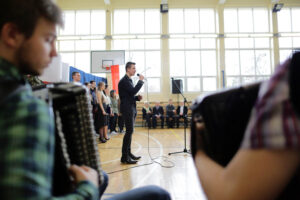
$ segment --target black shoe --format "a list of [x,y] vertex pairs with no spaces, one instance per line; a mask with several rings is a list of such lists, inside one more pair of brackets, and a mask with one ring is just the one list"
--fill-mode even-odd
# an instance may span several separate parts
[[129,157],[133,160],[138,160],[142,157],[140,156],[136,156],[131,153],[129,153]]
[[126,157],[122,157],[121,159],[121,163],[126,164],[135,164],[138,162],[136,160],[132,160],[128,155],[127,159]]
[[100,142],[105,143],[106,143],[106,140],[105,139],[100,137],[99,140]]

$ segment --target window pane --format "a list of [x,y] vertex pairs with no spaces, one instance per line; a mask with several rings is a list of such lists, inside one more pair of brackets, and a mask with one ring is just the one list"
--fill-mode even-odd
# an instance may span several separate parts
[[280,38],[279,39],[279,47],[282,48],[292,48],[292,38],[290,37],[282,37]]
[[239,27],[239,32],[253,32],[253,27],[252,10],[250,9],[238,9],[238,13]]
[[183,76],[185,75],[184,58],[184,52],[182,51],[171,51],[170,54],[170,75],[173,76]]
[[279,51],[280,55],[280,62],[283,62],[291,56],[292,50],[281,50]]
[[135,10],[130,10],[130,33],[144,33],[144,22],[145,24],[144,17],[144,10],[138,9],[133,9]]
[[78,50],[90,50],[90,40],[79,40],[75,41],[75,49]]
[[240,85],[240,78],[238,77],[227,77],[226,80],[226,86],[229,87],[235,87]]
[[253,48],[254,46],[254,39],[252,38],[240,38],[240,48]]
[[62,35],[74,35],[75,33],[75,12],[73,11],[66,11],[63,13],[64,25],[64,29],[59,29],[61,30],[60,33]]
[[239,39],[237,38],[225,38],[225,48],[239,48]]
[[142,39],[134,39],[130,40],[130,49],[144,49],[144,40]]
[[160,39],[145,39],[145,49],[160,49]]
[[77,11],[76,14],[76,34],[79,35],[85,35],[90,34],[90,11]]
[[204,77],[203,80],[203,91],[215,91],[217,87],[216,78],[210,77]]
[[146,9],[145,12],[145,33],[160,33],[160,14],[159,10],[153,9]]
[[269,32],[269,26],[268,15],[268,11],[265,9],[255,9],[253,10],[254,24],[254,32]]
[[188,49],[200,49],[200,39],[196,39],[192,38],[194,39],[185,39],[185,48]]
[[132,61],[136,63],[136,72],[139,73],[145,74],[144,69],[145,71],[145,59],[144,52],[130,52],[129,57],[129,61]]
[[269,48],[270,46],[270,39],[268,38],[255,38],[255,48]]
[[240,50],[240,54],[241,70],[241,74],[244,75],[255,75],[255,67],[254,63],[255,59],[254,55],[254,51],[250,50],[242,50],[241,52]]
[[183,15],[183,10],[181,9],[171,9],[169,12],[169,33],[184,33]]
[[170,49],[184,49],[184,39],[169,39],[169,45]]
[[204,49],[215,49],[216,47],[216,40],[213,38],[204,38],[206,39],[201,39],[201,48]]
[[85,72],[90,73],[90,54],[89,52],[86,52],[82,53],[76,53],[75,56],[75,67]]
[[161,85],[160,84],[160,79],[158,78],[148,78],[148,92],[160,92]]
[[106,32],[106,15],[104,10],[93,10],[91,13],[91,34],[105,34]]
[[293,40],[293,47],[299,49],[300,47],[300,37],[294,37]]
[[159,77],[161,74],[161,67],[160,51],[154,51],[150,52],[146,52],[145,54],[146,58],[146,66],[145,66],[147,70],[145,73],[147,76],[148,77]]
[[200,32],[203,33],[214,33],[215,31],[215,19],[214,14],[215,16],[214,10],[210,9],[200,9]]
[[299,20],[300,18],[300,8],[292,8],[292,31],[295,32],[300,32]]
[[186,74],[189,76],[200,76],[201,71],[200,58],[200,51],[186,51],[185,55],[186,57]]
[[75,47],[74,49],[74,41],[59,41],[59,45],[60,51],[74,51]]
[[114,34],[125,34],[129,32],[129,15],[128,10],[115,10],[114,13]]
[[202,51],[201,54],[202,73],[202,75],[210,75],[215,76],[216,74],[216,52],[214,51]]
[[76,66],[73,64],[75,64],[74,59],[74,53],[60,53],[62,60],[62,62],[70,64],[68,65],[70,66],[74,66],[72,67]]
[[199,16],[198,9],[185,9],[184,12],[185,28],[185,33],[199,33]]
[[255,77],[242,77],[242,83],[245,84],[249,84],[255,82]]
[[227,33],[234,32],[238,32],[238,25],[237,10],[235,9],[225,9],[224,12],[224,28],[225,32],[229,32]]
[[266,50],[258,50],[254,53],[256,53],[256,62],[257,70],[256,74],[259,75],[270,75],[271,73],[270,55],[270,51]]
[[[226,75],[240,75],[239,58],[239,51],[225,51],[225,63]],[[227,85],[230,86],[232,85]]]
[[129,40],[114,40],[113,42],[114,50],[125,50],[129,49]]
[[277,12],[278,18],[278,31],[281,32],[291,32],[291,19],[290,10],[288,9],[283,9],[279,12]]
[[190,92],[196,92],[201,90],[200,79],[201,78],[188,78],[187,81],[187,90]]
[[91,40],[91,50],[105,50],[106,48],[106,44],[105,40]]

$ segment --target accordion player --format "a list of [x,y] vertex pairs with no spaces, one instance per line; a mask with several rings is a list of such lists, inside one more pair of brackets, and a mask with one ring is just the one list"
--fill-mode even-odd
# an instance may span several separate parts
[[[250,145],[252,149],[264,148],[268,150],[272,148],[284,150],[290,154],[299,152],[291,152],[294,150],[298,150],[296,141],[294,147],[280,136],[286,134],[292,134],[296,136],[299,133],[297,128],[299,124],[299,91],[299,73],[300,53],[295,53],[292,58],[282,64],[268,82],[262,84],[258,83],[253,85],[227,90],[203,97],[198,98],[193,106],[191,138],[191,146],[194,157],[197,151],[201,150],[209,157],[224,168],[228,165],[241,146],[243,148],[245,144]],[[295,171],[290,171],[291,177],[286,177],[286,183],[278,181],[282,186],[282,190],[273,192],[278,194],[276,199],[299,199],[299,190],[300,180],[299,165],[295,165]],[[242,160],[242,155],[246,157],[241,151],[234,161],[228,168],[237,172],[238,169],[231,166],[235,163],[244,164]],[[253,133],[257,135],[259,131],[261,140],[259,144],[249,133],[247,126],[253,127],[256,125]],[[281,133],[272,144],[265,137],[260,134],[262,133],[275,134]],[[291,105],[289,112],[281,107],[283,105]],[[245,172],[238,177],[241,178],[253,175]],[[287,127],[287,121],[292,118],[294,123]],[[277,173],[284,172],[282,167],[280,172],[277,167]],[[262,188],[254,188],[258,191],[263,191]],[[261,120],[268,123],[263,126]],[[264,163],[260,162],[260,171]],[[253,161],[247,156],[248,162]],[[255,163],[249,166],[250,167],[255,167]],[[269,161],[268,166],[273,163]],[[286,163],[282,162],[284,168]],[[272,116],[267,119],[267,115]],[[284,126],[284,130],[279,128]],[[252,185],[254,180],[260,179],[252,179]],[[259,89],[259,98],[257,98]],[[251,115],[251,121],[248,123]],[[243,140],[245,134],[246,139]],[[293,154],[295,157],[299,155]]]
[[46,101],[53,112],[55,120],[55,156],[52,187],[53,189],[52,193],[56,196],[60,196],[68,193],[72,191],[73,187],[72,181],[67,169],[73,164],[89,166],[97,171],[99,175],[99,187],[103,181],[103,174],[100,165],[100,158],[97,145],[95,138],[95,132],[90,101],[90,97],[86,88],[83,86],[70,83],[58,83],[45,86],[33,88],[34,95]]

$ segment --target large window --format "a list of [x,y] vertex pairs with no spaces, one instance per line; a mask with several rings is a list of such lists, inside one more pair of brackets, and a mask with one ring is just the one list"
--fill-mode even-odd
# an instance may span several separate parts
[[64,11],[63,16],[65,23],[64,28],[59,29],[57,47],[60,54],[62,58],[62,61],[67,63],[71,66],[73,66],[86,72],[90,73],[90,50],[105,50],[106,48],[104,37],[106,32],[105,17],[105,10],[81,10],[79,11]]
[[[143,74],[147,79],[146,87],[148,87],[148,92],[159,92],[161,91],[160,87],[161,67],[160,44],[160,39],[117,39],[113,41],[113,48],[116,50],[125,50],[125,58],[126,62],[128,61],[132,61],[136,63],[136,67],[137,73]],[[122,77],[125,73],[125,67],[120,65],[120,74]],[[142,88],[141,91],[145,93],[147,88]],[[135,82],[138,78],[136,77]]]
[[279,37],[280,59],[281,62],[291,55],[291,52],[296,49],[300,49],[300,28],[299,24],[300,14],[300,8],[285,8],[278,12],[278,30],[280,34],[281,37]]
[[217,45],[216,32],[216,21],[214,9],[170,9],[169,14],[169,27],[170,37],[169,41],[170,57],[170,76],[175,78],[183,80],[183,90],[188,92],[211,91],[215,91],[217,88],[217,53],[216,49]]
[[271,75],[272,67],[272,43],[270,29],[269,11],[265,8],[230,8],[224,10],[224,20],[225,42],[225,70],[226,86],[237,86],[241,84],[245,84],[260,80],[266,79]]
[[215,13],[214,9],[170,9],[169,14],[169,33],[172,34],[193,33],[216,33],[216,24]]
[[[113,22],[114,22],[113,39],[113,50],[125,50],[125,62],[132,61],[136,63],[137,74],[138,73],[144,74],[147,79],[146,83],[140,91],[145,93],[148,89],[148,92],[156,93],[161,91],[161,50],[161,43],[160,36],[161,30],[160,13],[158,9],[123,9],[121,10],[115,10]],[[125,75],[125,66],[120,66],[120,76]],[[139,80],[135,76],[134,81]]]
[[114,10],[113,21],[113,33],[114,35],[123,34],[160,34],[161,30],[160,21],[160,13],[158,9],[121,9],[119,10]]

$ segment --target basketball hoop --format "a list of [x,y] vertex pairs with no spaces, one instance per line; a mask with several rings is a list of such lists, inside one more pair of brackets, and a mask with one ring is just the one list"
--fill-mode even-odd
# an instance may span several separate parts
[[111,68],[111,65],[103,65],[102,67],[106,72],[110,72]]

